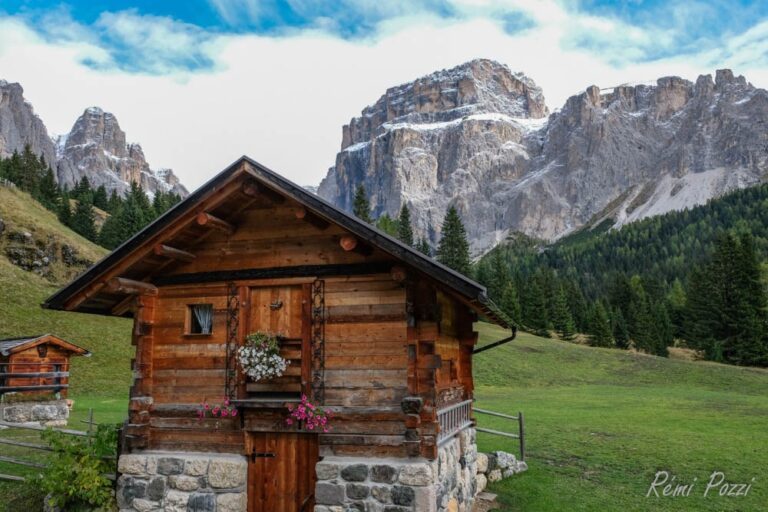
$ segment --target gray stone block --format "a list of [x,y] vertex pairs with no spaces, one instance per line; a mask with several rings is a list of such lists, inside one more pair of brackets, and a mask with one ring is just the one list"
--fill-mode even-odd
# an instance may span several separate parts
[[408,486],[403,486],[397,485],[392,488],[392,502],[396,505],[407,506],[412,506],[415,500],[415,492],[413,488]]
[[334,479],[338,477],[339,473],[340,465],[327,462],[318,462],[316,465],[316,473],[318,480],[330,480]]
[[371,489],[371,494],[378,502],[386,504],[391,502],[391,488],[387,486],[373,486]]
[[342,478],[347,481],[356,482],[361,482],[366,480],[368,476],[368,466],[364,464],[356,464],[347,466],[342,469],[341,474]]
[[178,458],[168,457],[164,457],[158,459],[157,466],[157,473],[165,475],[177,475],[182,473],[184,469],[184,460]]
[[346,484],[346,492],[347,498],[357,500],[361,500],[367,498],[371,490],[366,485],[353,483]]
[[318,482],[316,485],[315,494],[316,502],[321,505],[340,505],[344,503],[345,499],[345,486],[335,484],[328,482]]
[[371,467],[371,481],[379,483],[394,483],[397,479],[398,469],[392,466],[388,465],[375,465]]
[[216,512],[216,501],[214,493],[193,493],[190,497],[187,506],[187,512]]
[[166,487],[165,477],[157,476],[150,479],[147,491],[147,496],[150,500],[154,500],[158,501],[163,499],[165,493]]

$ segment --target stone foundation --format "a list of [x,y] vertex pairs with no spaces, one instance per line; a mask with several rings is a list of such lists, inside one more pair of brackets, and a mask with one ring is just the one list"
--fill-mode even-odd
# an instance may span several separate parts
[[316,503],[315,512],[471,512],[475,494],[476,456],[475,429],[467,429],[439,449],[438,457],[434,462],[423,459],[384,459],[345,457],[327,457],[316,465],[317,481],[315,495]]
[[38,424],[44,426],[58,427],[67,425],[69,414],[69,409],[65,399],[40,402],[36,401],[0,404],[0,419],[7,422],[22,424]]
[[488,483],[496,482],[527,470],[527,464],[523,461],[517,460],[515,455],[510,453],[500,451],[496,451],[488,454],[480,453],[477,458],[477,493],[482,492]]
[[118,462],[117,502],[121,512],[245,512],[247,505],[247,461],[244,456],[206,453],[149,451],[122,455]]

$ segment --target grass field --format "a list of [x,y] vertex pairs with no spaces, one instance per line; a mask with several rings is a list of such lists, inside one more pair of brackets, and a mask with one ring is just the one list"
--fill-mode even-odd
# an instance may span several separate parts
[[[478,355],[474,362],[479,407],[512,414],[523,410],[526,419],[528,472],[491,486],[506,510],[555,511],[735,510],[744,511],[768,510],[768,379],[768,372],[700,362],[678,361],[607,349],[598,349],[521,334],[514,342]],[[689,483],[697,478],[689,497],[645,497],[656,472],[664,470],[677,477],[675,483]],[[702,496],[712,471],[722,471],[731,483],[754,483],[746,497]],[[517,453],[517,442],[480,433],[480,451],[501,449]],[[505,337],[506,332],[493,326],[482,325],[481,344]],[[510,431],[509,421],[478,415],[480,425]]]
[[[598,349],[521,334],[516,341],[478,355],[474,363],[479,407],[510,413],[525,412],[529,471],[492,486],[506,511],[571,511],[722,510],[757,511],[768,510],[768,372],[709,363],[672,360],[607,349]],[[93,351],[93,357],[73,359],[70,397],[76,401],[70,427],[86,428],[81,422],[92,407],[98,422],[119,422],[125,418],[130,381],[130,322],[126,320],[41,310],[38,304],[57,287],[39,277],[14,267],[0,252],[0,337],[53,332]],[[51,212],[19,199],[18,191],[9,196],[0,186],[0,215],[8,225],[34,230],[36,236],[60,236],[94,260],[105,252],[60,226]],[[689,497],[645,498],[656,471],[667,470],[683,484],[698,479]],[[702,496],[711,472],[722,471],[731,483],[753,483],[747,497]],[[515,441],[479,434],[480,450],[518,451]],[[507,336],[508,332],[488,324],[480,324],[481,345]],[[513,427],[508,421],[478,415],[481,426],[510,431]],[[0,484],[0,510],[10,510],[5,499],[19,488],[11,484]],[[0,463],[0,473],[20,472],[18,467]],[[0,453],[22,456],[1,444]]]

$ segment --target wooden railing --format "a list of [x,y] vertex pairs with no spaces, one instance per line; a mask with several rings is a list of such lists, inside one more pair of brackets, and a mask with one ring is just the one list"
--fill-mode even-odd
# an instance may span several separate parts
[[437,410],[438,423],[440,428],[438,435],[438,447],[453,438],[456,434],[469,427],[473,424],[471,417],[472,405],[472,400],[465,400]]

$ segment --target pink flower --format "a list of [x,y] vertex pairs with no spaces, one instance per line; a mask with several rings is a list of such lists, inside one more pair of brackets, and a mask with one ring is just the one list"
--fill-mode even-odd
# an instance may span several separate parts
[[235,409],[234,408],[231,412],[231,416],[233,417],[237,416],[237,410]]
[[223,417],[227,417],[229,413],[227,409],[222,409],[221,412],[221,416]]
[[204,409],[206,410],[210,409],[210,405],[207,403],[204,404]]
[[293,424],[293,420],[291,418],[287,418],[289,419],[286,419],[286,424],[290,426],[291,425]]

